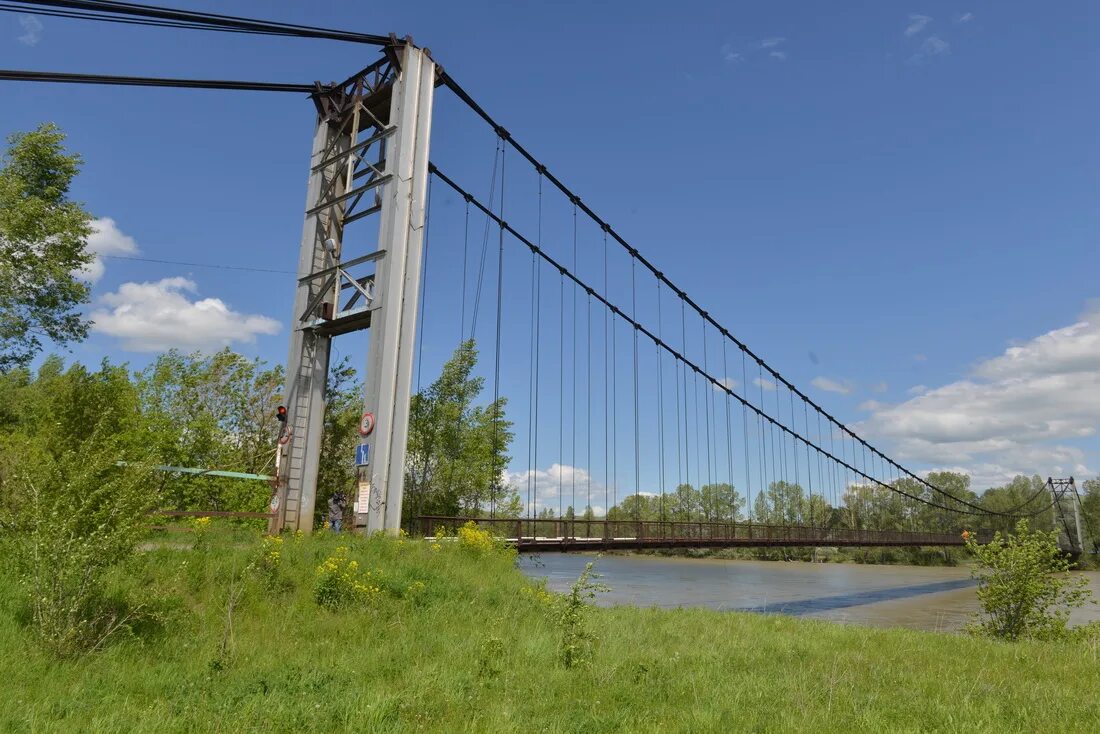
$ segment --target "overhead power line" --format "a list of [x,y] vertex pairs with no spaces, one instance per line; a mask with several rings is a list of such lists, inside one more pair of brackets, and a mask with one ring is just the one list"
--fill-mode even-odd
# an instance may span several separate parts
[[0,80],[15,81],[90,84],[125,86],[187,88],[244,91],[283,92],[310,94],[318,91],[318,85],[227,80],[182,79],[66,73],[61,72],[9,70],[3,69],[0,73]]
[[200,263],[160,259],[146,258],[133,256],[106,254],[102,254],[98,256],[104,258],[162,264],[225,270],[244,271],[271,274],[280,274],[295,275],[295,271],[274,269],[206,263]]
[[332,40],[380,46],[390,45],[395,41],[389,36],[353,32],[321,27],[269,21],[245,17],[174,9],[134,3],[117,2],[106,0],[22,0],[14,3],[6,3],[0,9],[9,12],[18,12],[129,24],[178,28]]

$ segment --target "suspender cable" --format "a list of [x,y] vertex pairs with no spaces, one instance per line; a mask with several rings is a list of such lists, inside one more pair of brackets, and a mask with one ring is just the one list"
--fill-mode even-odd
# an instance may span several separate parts
[[[659,513],[662,523],[666,521],[666,510],[665,455],[665,438],[663,360],[661,349],[655,345],[657,364],[658,398],[658,416],[659,468],[660,480],[659,484],[660,498]],[[658,336],[663,339],[662,285],[659,280],[657,284],[658,330]]]
[[[641,503],[640,486],[640,438],[639,415],[639,369],[638,330],[633,329],[633,382],[634,404],[634,441],[635,475],[635,509],[636,519],[640,520]],[[632,308],[632,319],[637,323],[637,290],[635,278],[635,260],[631,258],[631,286]]]
[[[577,469],[576,452],[577,416],[577,287],[575,281],[572,285],[572,350],[571,354],[572,368],[572,420],[573,428],[571,436],[572,447],[571,452],[571,507],[575,517],[576,511],[576,473]],[[573,210],[573,270],[578,273],[577,208],[574,201]]]
[[502,442],[503,412],[500,405],[500,376],[502,320],[504,249],[504,229],[503,224],[505,196],[505,176],[506,172],[505,149],[502,144],[501,155],[500,196],[499,212],[497,292],[494,367],[494,402],[493,406],[494,434],[494,462],[492,467],[494,474],[491,481],[490,498],[490,516],[495,518],[495,508],[497,496],[502,490],[502,474],[505,468],[502,463],[497,465],[503,450]]
[[463,265],[462,276],[462,300],[460,308],[460,322],[459,339],[461,341],[465,332],[465,313],[467,297],[466,293],[469,228],[470,198],[466,197],[464,227]]
[[563,516],[563,487],[564,478],[563,474],[564,466],[564,407],[565,403],[564,376],[564,271],[559,276],[559,299],[558,303],[559,317],[559,454],[558,489],[558,519]]

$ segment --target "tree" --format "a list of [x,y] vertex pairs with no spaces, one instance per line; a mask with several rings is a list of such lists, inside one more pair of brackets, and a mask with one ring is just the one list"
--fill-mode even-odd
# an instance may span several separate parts
[[1069,609],[1082,606],[1091,597],[1086,578],[1066,575],[1071,565],[1057,543],[1057,532],[1031,531],[1027,519],[1020,519],[1015,528],[1015,534],[1003,534],[998,531],[990,543],[979,546],[973,533],[963,533],[968,549],[975,555],[977,566],[973,573],[978,582],[978,597],[983,611],[967,629],[973,634],[1011,640],[1030,639],[1055,640],[1067,637]]
[[406,518],[419,514],[479,514],[488,507],[500,507],[510,512],[521,506],[515,488],[504,482],[503,478],[509,458],[507,452],[512,439],[511,423],[505,416],[506,399],[502,398],[485,406],[474,405],[483,388],[485,380],[472,374],[477,361],[477,351],[473,339],[461,343],[444,366],[438,379],[426,389],[412,397],[406,465],[406,499],[404,507]]
[[[156,361],[134,377],[143,413],[149,420],[148,442],[155,444],[167,464],[208,469],[224,469],[262,474],[273,470],[277,424],[274,411],[281,400],[284,377],[282,367],[268,368],[261,360],[251,360],[226,349],[212,355],[195,354],[185,355],[173,350],[158,357]],[[261,511],[265,508],[271,490],[264,484],[226,478],[162,475],[167,500],[173,508],[203,510]]]
[[8,138],[9,146],[0,163],[0,372],[27,365],[41,349],[43,338],[61,344],[85,339],[90,325],[76,309],[89,299],[89,286],[78,278],[79,270],[91,262],[92,256],[86,249],[86,240],[91,231],[91,215],[78,203],[68,199],[69,188],[82,163],[80,156],[67,153],[63,145],[65,136],[54,124],[44,124],[31,133],[16,133]]

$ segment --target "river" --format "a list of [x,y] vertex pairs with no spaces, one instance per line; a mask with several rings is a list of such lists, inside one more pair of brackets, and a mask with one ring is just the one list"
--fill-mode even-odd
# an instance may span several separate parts
[[[978,607],[974,583],[967,568],[903,566],[676,558],[649,556],[603,556],[595,565],[610,591],[600,596],[598,604],[669,608],[695,606],[715,609],[776,613],[871,626],[900,627],[934,631],[957,631]],[[566,592],[592,556],[583,554],[521,555],[520,568],[532,578],[546,578],[550,590]],[[1089,606],[1072,612],[1071,625],[1100,619],[1100,606]],[[1100,572],[1084,572],[1096,597],[1100,601]]]

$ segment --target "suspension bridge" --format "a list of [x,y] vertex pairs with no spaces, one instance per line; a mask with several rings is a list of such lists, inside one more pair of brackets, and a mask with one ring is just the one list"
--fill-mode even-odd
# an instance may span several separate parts
[[[0,70],[0,79],[17,82],[97,84],[308,95],[315,124],[292,310],[284,429],[278,437],[269,530],[313,530],[327,378],[333,339],[366,331],[366,380],[354,496],[357,524],[367,532],[407,530],[428,537],[473,521],[529,551],[684,547],[962,545],[964,529],[984,535],[1019,518],[1061,513],[1067,489],[1050,481],[1012,509],[992,510],[971,493],[943,486],[903,466],[820,405],[707,311],[705,294],[691,295],[665,275],[655,257],[644,254],[498,121],[424,48],[402,38],[125,3],[90,0],[14,1],[0,10],[182,31],[234,33],[361,44],[378,57],[340,83],[282,83]],[[410,396],[421,384],[425,334],[431,332],[436,352],[474,338],[491,361],[485,391],[493,400],[482,415],[491,427],[490,481],[469,491],[451,514],[431,514],[422,489],[433,467],[422,446],[409,448]],[[474,131],[461,150],[432,152],[430,140],[439,129]],[[716,274],[713,289],[728,287],[725,274]]]

